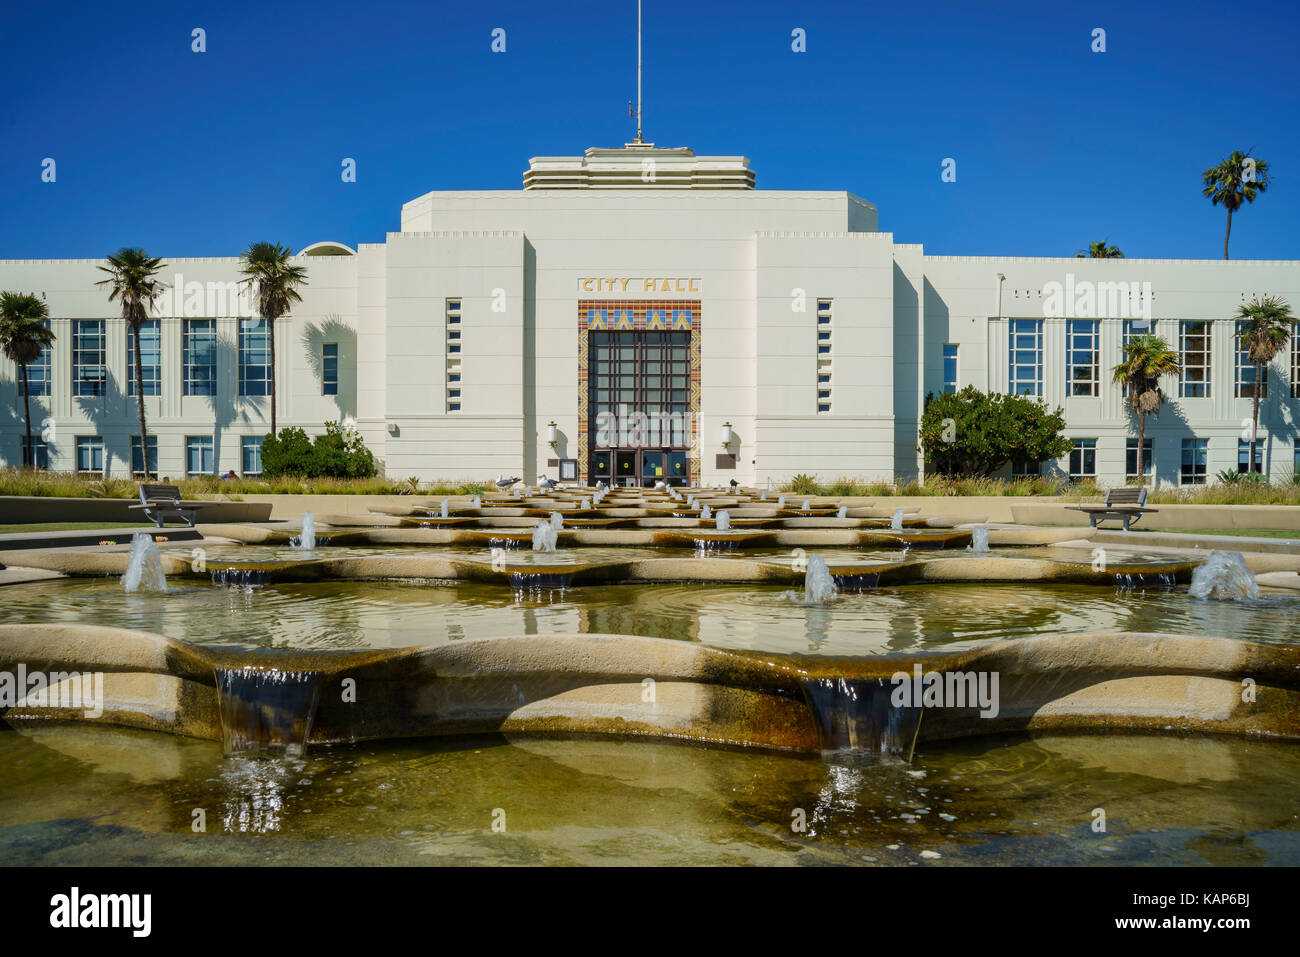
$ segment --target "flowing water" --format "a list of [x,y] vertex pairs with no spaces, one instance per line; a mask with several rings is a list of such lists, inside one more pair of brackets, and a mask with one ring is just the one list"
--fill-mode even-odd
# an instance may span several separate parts
[[972,544],[968,547],[970,551],[981,553],[989,553],[989,530],[987,526],[975,526],[972,530]]
[[1131,631],[1210,635],[1275,643],[1292,643],[1300,632],[1300,595],[1265,591],[1257,601],[1197,600],[1181,589],[1035,584],[934,583],[880,588],[841,588],[834,603],[806,605],[789,601],[789,586],[650,583],[572,587],[520,580],[515,586],[461,582],[401,582],[363,581],[283,583],[233,589],[204,582],[173,582],[169,594],[125,593],[114,579],[45,581],[2,588],[6,622],[88,622],[155,632],[196,643],[241,647],[348,649],[438,645],[463,639],[519,634],[614,633],[696,641],[719,647],[779,652],[860,655],[973,647],[1003,638],[1092,631]]
[[[811,758],[640,741],[508,740],[496,736],[312,748],[305,756],[263,761],[223,757],[220,743],[109,728],[62,726],[0,734],[0,856],[11,865],[189,864],[275,866],[469,864],[526,865],[1104,865],[1300,865],[1300,823],[1295,815],[1294,782],[1300,779],[1300,750],[1293,745],[1236,739],[1114,735],[1012,736],[919,747],[910,764],[843,753]],[[1090,830],[1095,807],[1120,808],[1101,835]],[[194,834],[195,809],[205,811],[206,833]],[[496,807],[505,812],[505,832],[492,829]]]
[[147,533],[136,533],[132,540],[132,546],[127,569],[121,580],[122,590],[129,593],[142,592],[166,593],[168,589],[159,548],[151,535]]
[[300,534],[291,540],[291,547],[306,552],[315,551],[317,541],[314,518],[311,512],[305,512],[301,520]]

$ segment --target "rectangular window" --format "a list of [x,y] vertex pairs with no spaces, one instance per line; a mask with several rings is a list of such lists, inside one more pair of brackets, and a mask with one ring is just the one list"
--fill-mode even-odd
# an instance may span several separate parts
[[816,308],[816,331],[817,377],[816,410],[817,414],[830,414],[832,409],[832,392],[831,385],[833,342],[832,324],[833,306],[833,299],[817,299]]
[[[49,469],[49,448],[46,442],[38,435],[32,435],[27,457],[23,460],[25,464],[35,468]],[[25,434],[20,437],[20,449],[25,442],[27,438]]]
[[244,476],[260,476],[262,472],[262,466],[261,453],[264,436],[242,436],[241,441],[241,471]]
[[1096,476],[1096,439],[1075,439],[1073,448],[1070,453],[1069,468],[1069,477],[1072,482],[1095,482]]
[[[1235,396],[1239,398],[1253,398],[1255,394],[1257,367],[1250,359],[1246,336],[1251,323],[1245,322],[1237,322],[1235,330],[1236,353],[1235,358]],[[1260,399],[1267,398],[1267,387],[1268,369],[1266,364],[1264,368],[1264,375],[1259,394]]]
[[1291,394],[1293,398],[1300,398],[1300,337],[1294,336],[1291,337]]
[[214,319],[185,319],[184,323],[183,342],[183,394],[187,396],[216,396],[216,332]]
[[[447,298],[445,302],[446,342],[447,361],[446,366],[446,409],[448,413],[459,412],[461,408],[461,391],[459,387],[462,370],[461,361],[458,356],[461,351],[462,309],[462,300],[458,298]],[[451,358],[454,354],[458,358]]]
[[[133,477],[145,474],[141,456],[140,435],[132,435],[131,440],[131,469]],[[158,437],[151,434],[148,438],[149,466],[150,474],[158,475]]]
[[239,320],[238,343],[238,372],[239,396],[264,396],[270,394],[270,379],[271,371],[269,349],[269,333],[267,320],[263,318],[247,318]]
[[187,474],[196,475],[213,474],[215,469],[213,446],[213,438],[209,436],[188,436],[186,440],[186,452]]
[[[51,396],[51,347],[43,346],[37,359],[27,365],[27,379],[28,395],[33,396]],[[49,320],[43,320],[39,323],[45,328],[49,329]]]
[[103,320],[75,320],[73,324],[73,396],[101,396],[105,394],[107,373],[106,360],[105,324]]
[[338,395],[338,343],[323,343],[322,348],[322,395]]
[[[1126,438],[1125,463],[1126,481],[1137,482],[1137,438]],[[1143,471],[1148,479],[1154,475],[1153,439],[1148,437],[1143,440]]]
[[[160,323],[158,319],[148,319],[141,323],[139,332],[144,389],[143,394],[147,396],[156,396],[161,394],[161,346]],[[128,327],[127,332],[127,364],[128,396],[136,396],[135,367],[135,335]]]
[[952,393],[957,391],[958,348],[957,344],[944,344],[943,349],[943,392]]
[[104,473],[104,446],[102,438],[98,436],[77,436],[76,441],[76,467],[78,472],[93,473]]
[[1067,396],[1100,396],[1099,359],[1099,342],[1100,324],[1099,320],[1071,319],[1067,322],[1066,366]]
[[1238,439],[1238,461],[1237,470],[1240,475],[1252,471],[1263,474],[1263,461],[1264,435],[1259,435],[1256,440],[1255,447],[1255,461],[1253,470],[1249,466],[1250,454],[1250,442]]
[[1208,439],[1182,439],[1180,481],[1181,485],[1201,485],[1206,484],[1208,445]]
[[1012,319],[1009,323],[1009,393],[1041,396],[1043,388],[1042,375],[1042,321],[1034,319]]
[[1040,463],[1033,463],[1022,460],[1013,460],[1011,470],[1013,478],[1034,477],[1038,477],[1041,473],[1041,468]]
[[[1132,339],[1139,335],[1156,335],[1156,320],[1141,320],[1123,319],[1120,357],[1121,361],[1127,360],[1127,348]],[[1122,385],[1121,390],[1123,397],[1128,395],[1128,385]]]
[[1140,335],[1156,335],[1156,320],[1130,319],[1124,319],[1122,327],[1122,349],[1126,349],[1133,338]]
[[1182,369],[1179,381],[1179,397],[1211,397],[1211,361],[1212,323],[1207,321],[1184,321],[1179,323],[1179,350]]

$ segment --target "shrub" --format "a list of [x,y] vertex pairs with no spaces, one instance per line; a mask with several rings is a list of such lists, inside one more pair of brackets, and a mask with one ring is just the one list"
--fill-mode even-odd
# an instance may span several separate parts
[[817,494],[820,487],[814,477],[802,473],[793,477],[786,487],[787,491],[797,494]]
[[312,443],[305,431],[297,427],[289,427],[280,430],[278,437],[269,433],[264,438],[261,451],[262,461],[262,474],[264,478],[273,478],[286,475],[303,476],[310,474],[312,451]]
[[969,386],[959,392],[927,395],[920,431],[921,444],[932,471],[945,475],[987,476],[1012,460],[1040,462],[1061,457],[1071,451],[1071,442],[1061,434],[1066,425],[1062,409],[1051,410],[1040,400],[1025,396],[997,393],[987,394]]
[[312,477],[357,478],[367,478],[375,475],[376,469],[374,457],[355,430],[345,429],[336,422],[326,422],[326,433],[317,437],[311,449],[308,475]]

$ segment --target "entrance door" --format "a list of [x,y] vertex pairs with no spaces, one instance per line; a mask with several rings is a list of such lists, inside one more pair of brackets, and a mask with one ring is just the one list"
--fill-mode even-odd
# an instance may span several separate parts
[[681,331],[590,331],[591,372],[589,381],[590,473],[592,483],[603,479],[613,485],[649,487],[660,481],[684,487],[689,482],[688,455],[691,426],[689,410],[689,332]]

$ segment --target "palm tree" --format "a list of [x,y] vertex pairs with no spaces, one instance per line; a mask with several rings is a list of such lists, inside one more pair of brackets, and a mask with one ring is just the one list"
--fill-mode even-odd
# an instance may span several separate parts
[[292,250],[277,243],[258,242],[252,244],[242,256],[244,282],[254,287],[259,314],[268,324],[271,434],[276,435],[275,325],[275,321],[288,313],[293,303],[302,301],[297,288],[306,284],[306,267],[290,264],[289,259],[293,254]]
[[32,465],[32,437],[27,365],[40,357],[42,350],[53,343],[55,336],[48,326],[49,313],[47,304],[33,293],[26,294],[7,291],[0,293],[0,351],[17,365],[20,371],[26,422],[26,439],[23,451],[23,465]]
[[1109,246],[1105,240],[1098,242],[1091,242],[1088,250],[1081,250],[1076,253],[1076,258],[1124,258],[1124,254],[1117,246]]
[[1148,334],[1133,337],[1125,348],[1125,360],[1113,368],[1113,381],[1127,388],[1129,403],[1138,419],[1137,472],[1139,483],[1145,484],[1144,457],[1145,419],[1148,414],[1158,415],[1164,399],[1159,383],[1161,376],[1178,374],[1181,370],[1178,354],[1160,337]]
[[1233,214],[1245,202],[1253,202],[1258,194],[1265,192],[1269,181],[1267,160],[1249,158],[1240,151],[1233,151],[1229,157],[1203,173],[1203,195],[1211,199],[1212,205],[1223,205],[1227,211],[1227,225],[1224,242],[1224,260],[1229,258],[1228,248]]
[[147,481],[150,475],[145,409],[142,353],[140,336],[142,324],[147,320],[150,307],[167,286],[156,275],[165,265],[160,258],[150,257],[143,249],[125,247],[107,257],[107,266],[98,267],[109,276],[95,285],[109,286],[109,301],[121,300],[123,318],[132,335],[134,343],[134,360],[143,473]]
[[1253,297],[1250,303],[1240,306],[1235,318],[1248,324],[1240,339],[1256,371],[1253,393],[1253,423],[1250,443],[1248,472],[1254,471],[1261,394],[1265,386],[1266,367],[1288,343],[1295,320],[1285,299],[1273,296]]

